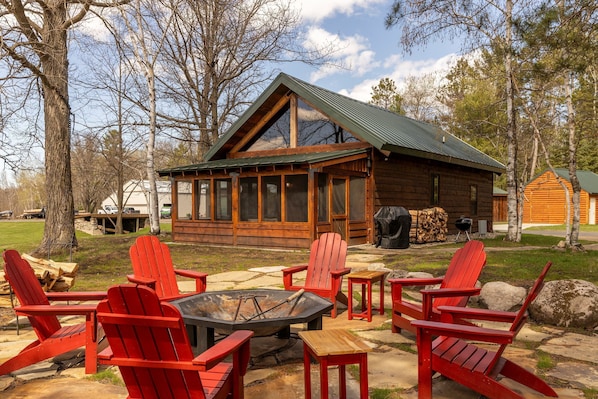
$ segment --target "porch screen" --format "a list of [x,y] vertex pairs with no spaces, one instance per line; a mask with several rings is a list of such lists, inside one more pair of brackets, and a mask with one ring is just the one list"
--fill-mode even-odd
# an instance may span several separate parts
[[285,178],[285,192],[286,204],[285,202],[286,218],[286,222],[307,222],[308,216],[308,205],[307,201],[308,197],[308,180],[307,175],[287,175]]
[[182,220],[187,220],[191,219],[192,209],[192,185],[191,181],[177,181],[176,184],[177,206],[177,219]]
[[258,217],[258,178],[256,177],[240,178],[240,193],[239,197],[240,203],[239,210],[240,208],[240,221],[257,221]]
[[210,180],[195,180],[195,204],[196,210],[195,219],[211,219],[210,189]]
[[215,196],[216,218],[218,220],[232,220],[232,206],[231,202],[232,186],[230,179],[225,179],[221,180],[215,180]]
[[261,189],[262,199],[262,220],[267,221],[281,221],[281,176],[264,176],[262,179]]

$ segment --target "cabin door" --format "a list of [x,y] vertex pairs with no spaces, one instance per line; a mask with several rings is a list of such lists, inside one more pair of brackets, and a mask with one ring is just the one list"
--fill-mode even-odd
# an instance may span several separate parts
[[342,177],[332,177],[332,225],[333,231],[340,234],[343,239],[347,241],[347,227],[348,213],[347,198],[348,178]]

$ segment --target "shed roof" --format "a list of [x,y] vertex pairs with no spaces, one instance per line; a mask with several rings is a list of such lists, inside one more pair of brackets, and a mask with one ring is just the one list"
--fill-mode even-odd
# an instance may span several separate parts
[[[580,183],[582,189],[590,194],[598,194],[598,174],[594,173],[590,171],[578,170],[576,173]],[[555,170],[558,175],[565,180],[570,181],[568,169],[562,168],[556,168]],[[545,170],[542,174],[546,172]]]
[[[207,162],[199,165],[206,169],[216,166],[226,158],[228,153],[271,108],[278,100],[292,92],[317,109],[337,124],[358,138],[381,151],[435,160],[500,173],[505,172],[505,166],[462,140],[436,126],[409,118],[370,104],[359,101],[311,84],[281,72],[276,78],[246,111],[214,145],[205,156]],[[238,160],[226,160],[226,163],[245,162],[255,162],[255,159]],[[198,165],[189,165],[182,168],[190,169],[194,166],[196,171]],[[179,167],[159,172],[161,173],[172,172]],[[263,163],[268,160],[262,157]],[[278,159],[281,157],[266,157]]]

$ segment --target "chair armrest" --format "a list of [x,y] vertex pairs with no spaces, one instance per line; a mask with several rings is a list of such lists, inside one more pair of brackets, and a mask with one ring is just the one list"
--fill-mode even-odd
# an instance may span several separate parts
[[439,277],[440,278],[412,278],[390,279],[387,280],[391,286],[396,284],[404,286],[414,286],[429,285],[433,285],[442,283],[443,278]]
[[95,313],[97,306],[95,305],[25,305],[21,306],[15,306],[14,310],[17,314],[29,316],[66,315],[86,315]]
[[307,270],[308,266],[309,265],[306,264],[302,265],[297,265],[282,269],[283,277],[283,282],[285,290],[288,290],[292,285],[293,287],[293,274],[306,270]]
[[99,301],[105,299],[107,295],[106,291],[93,291],[85,292],[82,291],[78,292],[47,292],[46,297],[51,301]]
[[330,272],[333,277],[334,278],[338,278],[342,277],[342,276],[350,273],[351,272],[351,268],[345,268],[338,270],[334,270]]
[[196,280],[196,292],[201,293],[205,292],[207,287],[207,273],[199,272],[190,270],[174,269],[175,274],[184,277],[191,278]]
[[417,328],[417,332],[418,336],[422,334],[432,336],[446,336],[469,340],[473,340],[498,344],[508,344],[513,342],[516,333],[511,331],[485,328],[474,326],[437,322],[422,320],[412,320],[411,325]]
[[136,284],[147,286],[152,289],[155,290],[156,286],[156,280],[151,278],[142,277],[142,276],[131,275],[127,275],[127,278],[129,282]]
[[421,290],[422,298],[422,307],[424,318],[424,320],[430,320],[433,309],[433,299],[439,297],[448,297],[467,296],[478,295],[482,289],[479,288],[471,287],[469,288],[445,288],[439,289]]
[[441,306],[437,308],[441,313],[442,321],[450,321],[456,319],[465,319],[511,323],[514,321],[517,316],[517,312],[498,311],[486,309],[472,308],[448,306]]
[[[254,335],[253,331],[245,330],[238,330],[233,333],[199,355],[192,361],[194,365],[200,366],[201,371],[208,370],[216,365],[228,356],[233,354],[233,368],[240,367],[242,371],[241,375],[245,374],[246,368],[249,361],[250,353],[250,338]],[[235,366],[235,360],[241,363]]]
[[390,285],[391,289],[391,294],[392,302],[402,300],[402,290],[403,286],[418,286],[433,285],[440,284],[443,280],[443,278],[402,278],[400,279],[389,279],[387,280]]

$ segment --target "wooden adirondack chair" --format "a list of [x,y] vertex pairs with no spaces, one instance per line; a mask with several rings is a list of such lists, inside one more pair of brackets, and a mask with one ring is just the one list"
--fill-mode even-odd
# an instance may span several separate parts
[[[411,324],[412,319],[421,320],[439,320],[440,313],[436,309],[440,306],[465,306],[470,296],[479,294],[480,289],[474,287],[486,261],[483,242],[475,240],[470,240],[463,247],[457,250],[450,263],[444,277],[436,278],[414,278],[388,279],[391,288],[392,308],[392,332],[399,332],[404,329],[415,333],[415,329]],[[439,289],[421,290],[422,298],[422,303],[411,302],[402,297],[403,287],[414,286],[436,285],[440,284]],[[411,319],[404,317],[408,315]]]
[[[164,300],[176,299],[188,295],[205,292],[207,283],[207,274],[195,271],[175,269],[173,265],[169,249],[167,245],[159,241],[158,237],[146,235],[138,237],[134,245],[130,247],[129,253],[133,268],[134,274],[126,276],[131,283],[147,285],[154,289],[160,298]],[[176,275],[195,279],[196,283],[196,292],[184,294],[180,293],[177,283]]]
[[[331,312],[331,317],[335,318],[337,314],[337,300],[347,305],[347,297],[341,292],[342,280],[343,276],[350,273],[351,269],[345,267],[345,263],[347,250],[347,244],[338,233],[324,233],[316,240],[311,244],[309,263],[306,265],[299,265],[283,269],[283,281],[285,290],[292,290],[297,291],[302,289],[328,299],[334,304],[333,308]],[[293,274],[307,270],[305,284],[302,286],[293,284]]]
[[[50,301],[98,301],[106,297],[106,292],[65,292],[45,293],[28,262],[22,258],[16,250],[7,250],[3,253],[5,276],[21,305],[15,307],[15,313],[27,316],[38,338],[26,347],[17,355],[0,365],[0,375],[4,375],[22,368],[81,347],[85,345],[85,372],[89,374],[97,372],[97,351],[98,327],[95,316],[96,304],[84,305],[50,305]],[[79,324],[62,326],[57,316],[78,315],[85,316],[86,321]]]
[[[502,384],[499,377],[506,377],[545,395],[552,397],[558,396],[552,388],[536,375],[502,356],[508,344],[512,343],[519,331],[526,321],[527,309],[543,287],[543,281],[552,263],[548,262],[529,293],[523,305],[518,312],[505,312],[459,307],[440,307],[443,319],[451,323],[418,320],[411,323],[417,328],[418,358],[418,394],[421,399],[432,398],[432,372],[437,372],[491,399],[524,399],[523,395]],[[508,331],[485,328],[468,325],[454,324],[455,319],[462,319],[496,321],[513,323]],[[479,347],[473,343],[469,343],[464,340],[469,340],[493,343],[499,345],[498,350],[494,352]],[[438,337],[433,341],[433,337]]]
[[[125,284],[112,287],[108,290],[108,297],[98,305],[98,320],[103,327],[110,346],[99,354],[100,363],[118,366],[129,393],[129,398],[158,398],[162,399],[201,398],[243,398],[244,389],[243,378],[246,372],[250,356],[250,339],[253,335],[253,331],[237,330],[206,351],[194,358],[183,319],[178,309],[169,303],[161,301],[156,292],[146,286]],[[223,362],[229,355],[232,359],[232,363]]]

